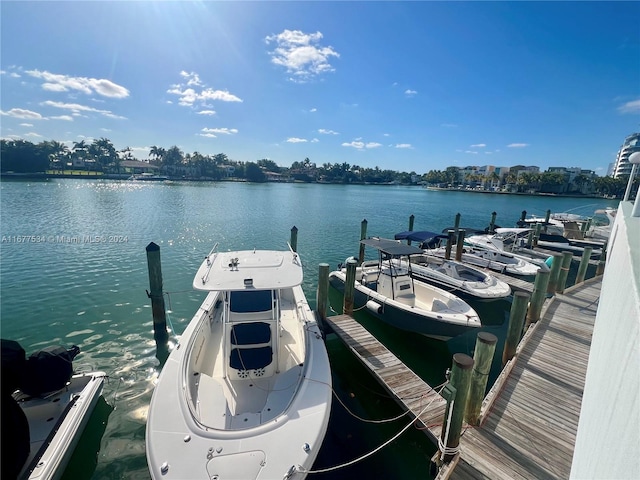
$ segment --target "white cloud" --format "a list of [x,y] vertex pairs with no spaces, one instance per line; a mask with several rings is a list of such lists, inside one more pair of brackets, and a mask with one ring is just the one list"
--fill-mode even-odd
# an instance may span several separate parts
[[213,110],[203,110],[196,113],[200,115],[205,115],[212,116],[216,114],[217,113]]
[[471,154],[475,154],[479,153],[476,151],[472,151],[468,150],[463,153]]
[[481,143],[479,144],[470,145],[470,148],[485,148],[487,144]]
[[26,127],[32,127],[35,125],[28,123],[22,123],[18,125],[21,125],[19,126]]
[[317,108],[312,108],[309,110],[312,114],[313,113],[317,112]]
[[397,144],[396,143],[395,148],[402,149],[411,149],[413,148],[411,144]]
[[[198,75],[193,72],[188,73],[183,71],[179,73],[187,82],[171,85],[167,92],[179,97],[178,103],[182,106],[187,106],[191,107],[197,104],[207,106],[209,101],[240,102],[244,101],[226,90],[217,90],[210,88],[205,88]],[[201,112],[211,112],[216,113],[212,110],[204,110]]]
[[96,113],[100,114],[109,118],[118,119],[124,119],[127,117],[118,116],[107,110],[102,110],[87,106],[79,104],[73,103],[68,103],[49,101],[44,101],[41,105],[49,106],[51,107],[63,109],[70,110],[74,116],[79,116],[81,112],[89,112]]
[[286,140],[287,143],[304,143],[308,141],[307,139],[299,138],[295,137],[291,137]]
[[327,129],[318,129],[318,133],[322,134],[333,135],[338,135],[339,133],[335,131]]
[[24,134],[24,136],[29,137],[42,137],[42,135],[40,135],[34,132],[31,132]]
[[15,118],[19,118],[33,120],[41,120],[45,118],[40,114],[30,110],[22,109],[18,108],[14,108],[6,112],[4,111],[0,111],[1,115],[10,116]]
[[529,144],[525,143],[513,143],[506,146],[509,148],[523,148],[529,146]]
[[315,138],[314,138],[309,142],[312,143],[319,143],[320,141],[319,139]]
[[107,79],[99,79],[83,77],[75,77],[59,74],[55,74],[45,71],[33,70],[29,70],[24,72],[32,77],[44,80],[42,85],[43,89],[50,91],[61,92],[72,90],[79,91],[86,94],[96,94],[112,98],[125,98],[129,96],[129,90]]
[[361,141],[360,139],[356,139],[356,140],[347,143],[347,142],[341,144],[341,146],[354,148],[358,150],[366,149],[377,148],[382,146],[382,144],[375,142],[370,142],[366,143]]
[[403,93],[408,96],[413,96],[417,94],[418,92],[414,90],[408,89]]
[[618,107],[618,112],[625,114],[628,113],[634,114],[635,113],[640,113],[640,99],[637,100],[631,101],[630,101]]
[[265,40],[267,44],[275,42],[277,48],[269,53],[272,63],[285,67],[288,73],[294,76],[289,79],[295,82],[306,82],[321,74],[336,71],[329,62],[330,57],[341,57],[332,47],[323,47],[319,43],[323,36],[321,32],[307,34],[299,30],[291,30],[285,29],[281,34],[267,36]]
[[226,134],[224,135],[237,134],[238,130],[234,128],[230,129],[225,127],[226,128],[206,128],[206,127],[201,130],[206,133],[219,134]]
[[73,121],[73,117],[68,115],[63,115],[59,116],[53,116],[49,119],[56,120]]

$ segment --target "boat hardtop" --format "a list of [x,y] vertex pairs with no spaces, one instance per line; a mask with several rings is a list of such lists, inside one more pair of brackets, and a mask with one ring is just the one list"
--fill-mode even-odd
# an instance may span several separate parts
[[229,252],[217,252],[217,243],[212,250],[204,259],[194,278],[193,285],[194,289],[209,291],[227,291],[253,289],[257,290],[266,289],[290,288],[301,284],[303,280],[303,273],[302,264],[297,253],[292,251],[256,250],[249,250]]
[[391,257],[398,257],[422,254],[423,250],[418,247],[401,243],[395,240],[379,238],[380,237],[373,237],[361,240],[362,244],[366,245],[378,250],[382,254]]

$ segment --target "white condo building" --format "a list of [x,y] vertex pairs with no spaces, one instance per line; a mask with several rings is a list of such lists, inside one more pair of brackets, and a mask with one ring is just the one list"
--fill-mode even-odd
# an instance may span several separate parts
[[625,140],[618,153],[613,171],[613,177],[618,178],[621,176],[631,174],[632,165],[629,161],[629,157],[632,153],[640,151],[640,133],[633,133],[625,138]]

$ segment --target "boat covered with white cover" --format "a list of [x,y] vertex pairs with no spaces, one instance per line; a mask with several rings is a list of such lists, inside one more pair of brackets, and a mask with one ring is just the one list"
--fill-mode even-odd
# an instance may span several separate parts
[[[427,282],[444,289],[479,301],[492,300],[508,297],[511,293],[510,286],[489,273],[464,263],[455,261],[424,253],[410,256],[412,276],[417,279]],[[398,233],[393,237],[397,240],[405,239],[409,241],[428,242],[438,237],[445,237],[440,234],[426,231],[409,231]]]
[[204,260],[194,278],[193,287],[208,294],[168,358],[158,378],[149,409],[146,433],[146,452],[149,469],[153,479],[261,479],[304,478],[318,454],[328,426],[332,395],[330,366],[322,334],[302,290],[303,272],[300,256],[292,251],[256,250],[217,252],[215,246]]

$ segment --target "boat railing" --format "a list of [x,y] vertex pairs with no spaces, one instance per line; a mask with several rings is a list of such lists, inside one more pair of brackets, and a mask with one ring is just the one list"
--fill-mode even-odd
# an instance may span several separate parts
[[[205,284],[208,279],[211,269],[214,263],[215,259],[218,254],[216,250],[219,244],[217,241],[209,253],[205,258],[206,258],[208,268],[204,275],[202,277],[202,283]],[[213,261],[211,258],[212,254],[213,256]]]

